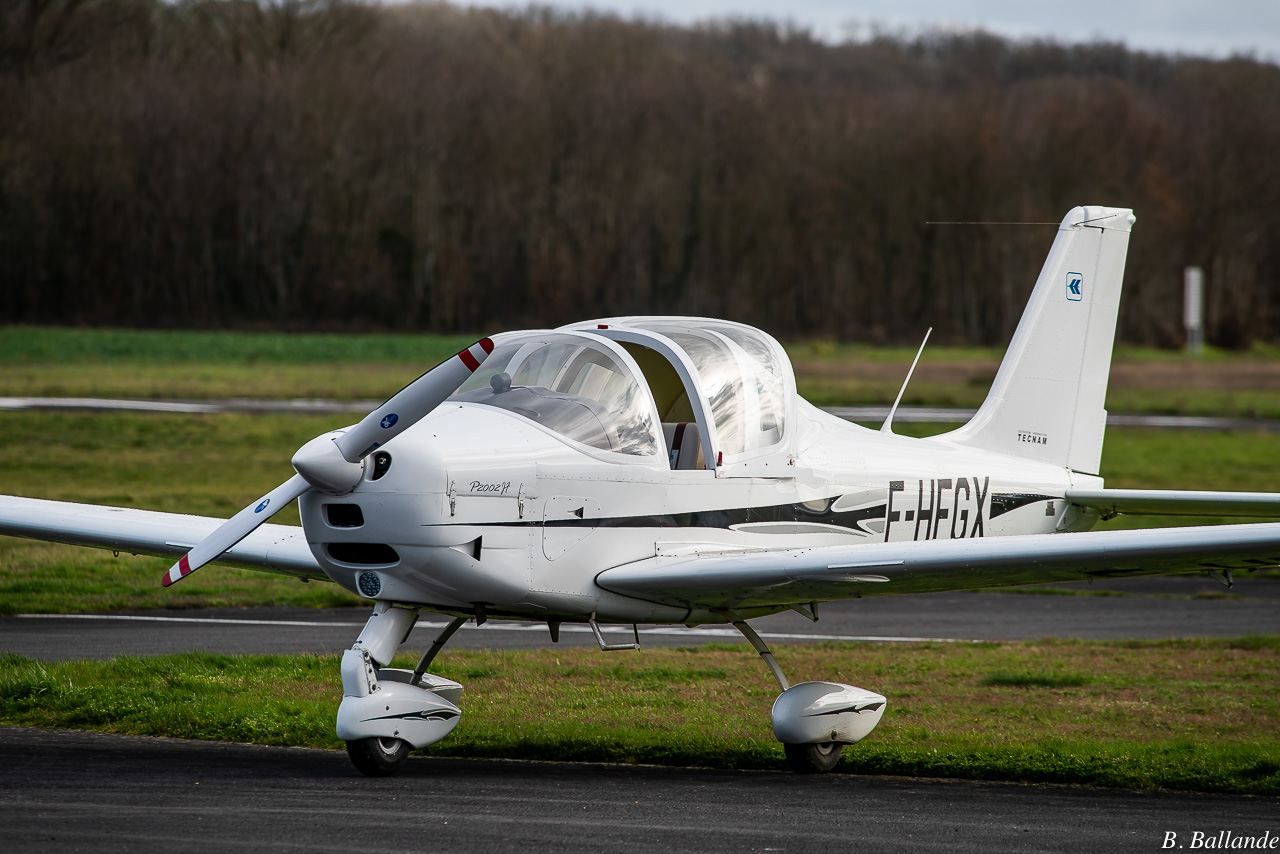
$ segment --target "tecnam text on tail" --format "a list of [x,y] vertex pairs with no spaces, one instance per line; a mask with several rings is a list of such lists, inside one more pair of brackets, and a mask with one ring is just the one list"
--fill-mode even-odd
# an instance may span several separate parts
[[[227,520],[10,497],[0,498],[0,533],[179,558],[163,581],[173,583],[210,561],[334,582],[377,603],[367,625],[342,660],[343,697],[336,729],[364,773],[390,774],[409,753],[447,736],[465,708],[460,685],[429,673],[430,663],[456,629],[469,619],[545,620],[554,639],[561,623],[733,623],[762,655],[782,689],[772,711],[773,732],[799,770],[825,770],[880,722],[886,697],[832,681],[790,684],[748,621],[790,607],[810,614],[834,599],[1198,570],[1229,580],[1231,570],[1280,564],[1280,525],[1260,524],[1088,533],[1102,511],[1276,515],[1278,495],[1106,490],[1098,473],[1107,415],[1103,409],[1132,212],[1123,208],[1079,207],[1066,214],[987,399],[970,422],[954,432],[918,440],[848,424],[798,398],[790,362],[774,338],[745,325],[703,318],[619,317],[486,338],[420,377],[357,424],[310,441],[292,458],[297,475]],[[387,667],[422,610],[454,617],[414,671]],[[295,497],[301,504],[302,528],[263,523]]]

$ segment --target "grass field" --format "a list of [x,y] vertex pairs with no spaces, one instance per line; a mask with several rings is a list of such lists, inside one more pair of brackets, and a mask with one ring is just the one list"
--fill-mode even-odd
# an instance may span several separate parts
[[[839,771],[1280,795],[1280,701],[1274,689],[1280,677],[1280,638],[1247,638],[1236,641],[1118,642],[1051,641],[973,645],[834,645],[782,647],[776,651],[782,666],[797,679],[824,678],[869,685],[890,697],[885,717],[873,735],[845,751]],[[768,713],[777,688],[744,645],[607,654],[581,649],[504,652],[450,652],[438,660],[438,673],[466,684],[462,722],[450,737],[428,749],[432,754],[781,769],[783,753],[768,729]],[[336,656],[227,656],[189,655],[43,664],[13,655],[0,658],[0,722],[154,735],[335,748],[333,722],[341,692]]]
[[418,363],[428,367],[475,341],[478,336],[448,336],[405,334],[345,334],[152,330],[8,326],[0,328],[0,365],[115,364],[149,363],[160,364],[323,364],[345,362],[374,363]]
[[475,337],[391,334],[359,335],[160,331],[4,327],[0,329],[0,396],[81,396],[143,398],[320,398],[353,399],[388,397],[424,371],[475,341]]

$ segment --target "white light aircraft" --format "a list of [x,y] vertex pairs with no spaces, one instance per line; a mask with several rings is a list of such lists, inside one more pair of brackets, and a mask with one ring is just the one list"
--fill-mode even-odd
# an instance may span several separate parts
[[[410,753],[444,738],[459,721],[462,685],[427,672],[438,651],[467,619],[545,620],[554,641],[563,622],[590,624],[602,649],[635,646],[606,644],[599,624],[734,624],[761,655],[782,689],[772,709],[773,731],[796,770],[825,771],[881,721],[886,697],[854,686],[823,681],[791,685],[748,620],[792,608],[816,620],[820,603],[838,599],[1198,570],[1230,583],[1232,571],[1280,564],[1280,523],[1083,533],[1101,517],[1121,512],[1280,516],[1280,494],[1106,490],[1098,474],[1105,427],[1104,401],[1132,214],[1127,208],[1077,207],[1063,221],[989,395],[971,422],[953,432],[920,440],[877,431],[846,423],[798,398],[789,359],[774,338],[745,325],[701,318],[618,317],[547,330],[511,332],[478,342],[417,379],[356,425],[313,439],[292,457],[296,475],[228,520],[0,496],[0,533],[179,559],[163,580],[172,585],[210,561],[336,583],[376,602],[371,618],[340,664],[344,694],[336,726],[356,766],[369,776],[393,773]],[[412,671],[386,667],[423,610],[454,617]],[[263,523],[294,498],[300,501],[302,528]]]

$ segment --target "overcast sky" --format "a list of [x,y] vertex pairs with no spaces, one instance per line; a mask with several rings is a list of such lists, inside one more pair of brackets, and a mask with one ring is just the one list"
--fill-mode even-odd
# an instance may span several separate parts
[[[1035,0],[756,0],[563,0],[549,4],[574,9],[589,7],[629,16],[637,14],[683,24],[714,18],[745,16],[792,20],[826,39],[839,40],[851,33],[851,24],[865,34],[872,25],[913,33],[925,27],[983,28],[992,32],[1017,38],[1049,36],[1067,42],[1099,40],[1122,41],[1132,48],[1223,57],[1236,53],[1254,53],[1260,58],[1280,61],[1280,0],[1074,0],[1070,2]],[[525,6],[500,0],[470,0],[477,5],[502,6]]]

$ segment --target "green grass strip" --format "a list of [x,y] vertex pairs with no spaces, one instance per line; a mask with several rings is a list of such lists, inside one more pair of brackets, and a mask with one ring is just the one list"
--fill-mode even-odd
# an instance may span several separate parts
[[[890,697],[885,719],[870,737],[847,750],[838,770],[844,772],[1280,795],[1280,704],[1274,688],[1280,675],[1280,637],[1256,637],[1232,641],[1101,642],[1069,641],[967,645],[819,645],[783,647],[776,654],[793,679],[831,679],[870,687]],[[446,653],[437,672],[465,684],[462,722],[452,735],[427,750],[436,755],[640,763],[747,769],[783,768],[782,750],[769,731],[769,710],[777,691],[746,646],[710,646],[609,655],[586,649]],[[333,726],[341,693],[337,656],[235,656],[187,654],[93,662],[42,663],[17,655],[0,656],[0,723],[337,749]]]
[[4,326],[0,328],[0,364],[98,364],[143,362],[160,363],[323,364],[337,362],[421,362],[428,368],[478,339],[479,335],[295,333]]

